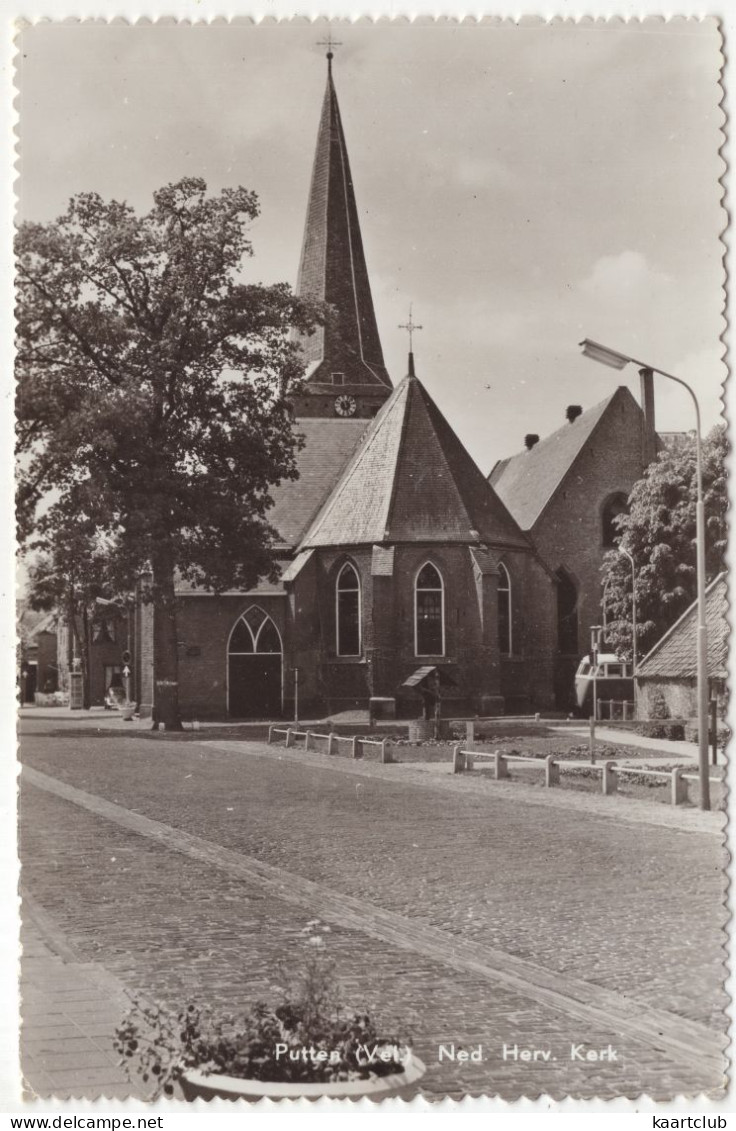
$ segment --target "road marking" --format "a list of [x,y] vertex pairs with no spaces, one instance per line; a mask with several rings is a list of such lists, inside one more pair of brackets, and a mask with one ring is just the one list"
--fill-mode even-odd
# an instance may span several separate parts
[[415,952],[462,973],[470,973],[506,987],[542,1005],[645,1044],[713,1078],[713,1086],[720,1086],[725,1066],[723,1051],[728,1038],[701,1024],[672,1013],[655,1009],[625,996],[516,957],[498,949],[471,942],[333,889],[139,814],[28,767],[22,767],[22,780],[163,846],[252,883],[282,901],[305,909],[346,929],[358,931],[405,950]]

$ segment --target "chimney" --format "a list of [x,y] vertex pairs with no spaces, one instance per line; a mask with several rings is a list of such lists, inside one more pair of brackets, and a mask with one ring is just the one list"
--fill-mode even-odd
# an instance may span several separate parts
[[538,434],[526,434],[524,438],[525,447],[530,450],[538,443],[540,438]]
[[655,410],[653,376],[653,371],[647,367],[639,370],[640,378],[641,406],[643,415],[642,424],[642,458],[644,467],[648,466],[656,457],[657,440],[655,426]]
[[568,405],[566,411],[566,416],[568,421],[572,424],[583,412],[582,406],[578,405]]

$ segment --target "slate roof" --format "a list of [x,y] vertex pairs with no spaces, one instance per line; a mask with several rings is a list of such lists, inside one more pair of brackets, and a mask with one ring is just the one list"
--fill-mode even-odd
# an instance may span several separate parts
[[420,542],[491,543],[531,548],[527,540],[418,379],[412,375],[403,380],[369,426],[364,439],[347,466],[337,486],[302,539],[301,547],[337,545]]
[[343,372],[345,385],[361,384],[392,389],[392,384],[386,370],[376,321],[343,128],[330,63],[317,140],[296,294],[327,302],[335,308],[335,320],[308,337],[301,338],[302,352],[308,367],[307,391],[313,383],[332,383],[332,372]]
[[[637,667],[637,678],[652,679],[660,678],[697,679],[696,637],[697,633],[697,602],[694,602],[646,656]],[[726,575],[722,573],[710,583],[706,591],[707,663],[708,676],[713,677],[726,677],[728,646],[728,628],[727,617],[728,605]]]
[[609,407],[621,396],[631,396],[627,388],[621,385],[612,395],[579,416],[572,424],[568,423],[549,436],[536,443],[533,448],[496,463],[489,476],[489,481],[523,530],[528,531],[533,527],[574,463],[576,458],[597,427]]
[[285,480],[271,492],[275,504],[268,513],[268,521],[278,532],[285,546],[294,547],[298,545],[303,535],[337,483],[348,461],[356,449],[371,421],[364,419],[332,419],[304,418],[297,421],[296,431],[304,435],[306,444],[297,454],[298,480]]

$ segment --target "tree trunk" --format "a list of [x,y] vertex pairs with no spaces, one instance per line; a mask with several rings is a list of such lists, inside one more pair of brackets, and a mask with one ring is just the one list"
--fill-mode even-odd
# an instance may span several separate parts
[[156,549],[153,560],[153,620],[154,666],[153,729],[158,729],[162,723],[166,730],[179,731],[183,729],[179,712],[178,653],[175,594],[174,585],[174,562],[168,546]]
[[83,682],[83,708],[88,711],[91,706],[91,625],[87,608],[85,604],[82,609],[82,639],[80,643],[80,654]]

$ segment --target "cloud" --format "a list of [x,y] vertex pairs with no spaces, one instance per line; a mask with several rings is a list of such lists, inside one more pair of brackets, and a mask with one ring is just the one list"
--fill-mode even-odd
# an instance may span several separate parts
[[601,256],[594,264],[590,273],[580,284],[580,291],[599,301],[632,304],[660,297],[672,282],[670,276],[654,267],[640,251],[626,250],[617,254]]

